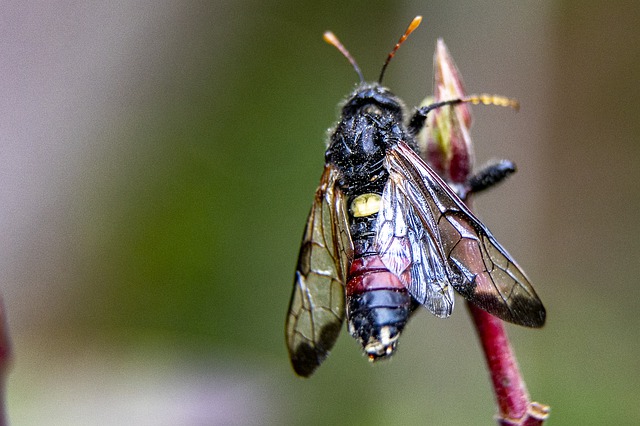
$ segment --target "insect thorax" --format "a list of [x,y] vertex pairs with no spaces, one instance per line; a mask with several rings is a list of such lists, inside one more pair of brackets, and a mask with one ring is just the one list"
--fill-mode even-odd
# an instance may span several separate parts
[[381,193],[389,175],[384,167],[384,158],[386,150],[401,140],[413,145],[413,139],[408,133],[403,123],[403,106],[400,100],[385,88],[377,84],[368,84],[361,87],[350,96],[343,107],[341,119],[332,134],[325,156],[327,162],[335,165],[341,174],[340,185],[342,191],[350,197],[368,193]]

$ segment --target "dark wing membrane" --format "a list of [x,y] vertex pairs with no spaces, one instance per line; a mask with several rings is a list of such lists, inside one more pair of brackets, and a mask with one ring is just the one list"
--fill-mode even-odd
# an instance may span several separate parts
[[[449,281],[449,266],[437,236],[438,231],[435,217],[431,214],[423,215],[423,222],[401,188],[404,180],[391,177],[383,191],[381,207],[377,217],[375,248],[386,267],[400,279],[414,299],[425,306],[430,312],[439,317],[447,317],[451,314],[454,304],[453,289]],[[422,211],[429,213],[428,209]]]
[[401,142],[387,151],[386,161],[391,180],[398,182],[398,188],[414,207],[416,214],[427,229],[434,220],[437,224],[438,238],[449,264],[449,280],[455,289],[468,300],[490,313],[506,321],[530,327],[541,327],[545,321],[545,310],[539,298],[523,272],[516,263],[497,241],[486,227],[479,221],[441,178],[423,162],[423,161],[405,142]]
[[331,166],[326,166],[309,215],[303,237],[285,329],[287,346],[293,367],[297,374],[307,377],[319,366],[335,343],[345,316],[345,293],[344,286],[348,260],[352,250],[342,192],[336,186],[336,173]]

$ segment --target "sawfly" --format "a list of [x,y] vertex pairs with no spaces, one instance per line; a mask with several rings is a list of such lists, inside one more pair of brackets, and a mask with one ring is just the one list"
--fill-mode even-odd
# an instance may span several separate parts
[[454,307],[454,290],[476,306],[508,322],[530,327],[541,327],[545,320],[545,309],[523,271],[463,201],[470,192],[477,192],[500,181],[514,169],[501,164],[488,168],[463,188],[453,189],[421,158],[416,140],[431,110],[463,103],[515,105],[515,101],[495,96],[473,96],[439,102],[419,108],[408,118],[401,100],[381,84],[387,66],[401,44],[420,23],[421,17],[416,17],[387,57],[377,82],[366,83],[356,62],[332,33],[325,33],[325,40],[340,50],[360,76],[361,83],[343,104],[339,121],[331,133],[325,156],[325,164],[303,235],[286,324],[286,341],[293,368],[298,375],[309,377],[326,357],[336,340],[346,316],[350,334],[359,341],[369,359],[373,361],[391,356],[396,348],[398,339],[413,310],[420,304],[439,318],[449,317]]

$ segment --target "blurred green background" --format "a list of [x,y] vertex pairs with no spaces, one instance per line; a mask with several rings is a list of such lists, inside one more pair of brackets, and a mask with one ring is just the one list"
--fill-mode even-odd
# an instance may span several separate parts
[[411,107],[431,92],[433,50],[438,36],[444,38],[464,77],[469,92],[499,93],[520,99],[521,113],[490,107],[475,108],[474,138],[478,163],[503,156],[517,162],[519,174],[475,202],[478,214],[526,270],[548,309],[548,323],[541,331],[507,326],[533,400],[552,405],[550,425],[640,424],[640,316],[636,310],[640,296],[640,190],[640,30],[640,3],[582,1],[370,2],[152,1],[78,2],[58,0],[2,5],[1,45],[0,194],[0,284],[14,349],[14,364],[8,379],[7,408],[11,424],[109,425],[434,424],[492,424],[495,407],[484,362],[463,303],[447,321],[420,312],[409,324],[394,360],[371,367],[345,330],[331,355],[310,380],[296,378],[289,365],[282,331],[302,229],[322,169],[325,132],[337,118],[337,105],[358,80],[345,58],[321,40],[322,31],[332,29],[357,59],[367,78],[376,79],[385,56],[412,18],[420,13],[425,19],[390,65],[385,83]]

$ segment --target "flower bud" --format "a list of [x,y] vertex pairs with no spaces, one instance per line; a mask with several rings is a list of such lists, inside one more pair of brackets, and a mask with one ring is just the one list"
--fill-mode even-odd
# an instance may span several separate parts
[[[430,112],[427,120],[426,127],[420,134],[418,143],[423,157],[440,176],[447,181],[455,183],[464,183],[472,170],[474,160],[473,147],[469,132],[472,121],[470,107],[467,103],[454,106],[445,106]],[[434,60],[434,96],[426,99],[421,106],[443,101],[465,97],[464,85],[461,76],[442,39],[438,39]]]

